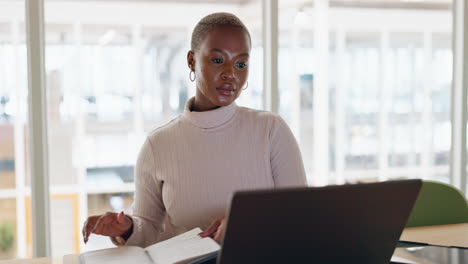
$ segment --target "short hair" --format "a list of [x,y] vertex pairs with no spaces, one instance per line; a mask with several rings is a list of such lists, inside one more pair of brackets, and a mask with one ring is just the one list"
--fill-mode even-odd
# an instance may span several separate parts
[[218,13],[214,13],[206,16],[199,21],[195,27],[192,33],[191,42],[191,50],[194,51],[198,50],[202,41],[210,31],[218,27],[226,26],[238,28],[244,31],[248,35],[251,46],[251,39],[250,34],[247,28],[241,20],[236,16],[232,14],[224,12],[220,12]]

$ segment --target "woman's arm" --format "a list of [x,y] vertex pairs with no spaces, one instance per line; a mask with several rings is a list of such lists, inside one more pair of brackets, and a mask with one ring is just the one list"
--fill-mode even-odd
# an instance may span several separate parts
[[284,120],[279,116],[275,116],[275,121],[270,133],[270,160],[273,178],[276,187],[301,186],[305,186],[307,185],[304,167],[301,154],[296,140],[290,129]]
[[157,171],[156,168],[158,161],[153,151],[150,139],[148,138],[143,145],[139,155],[135,169],[135,189],[134,200],[132,210],[133,231],[128,238],[125,245],[136,245],[144,247],[156,243],[161,232],[165,215],[165,209],[162,198],[162,191],[163,183],[156,175]]

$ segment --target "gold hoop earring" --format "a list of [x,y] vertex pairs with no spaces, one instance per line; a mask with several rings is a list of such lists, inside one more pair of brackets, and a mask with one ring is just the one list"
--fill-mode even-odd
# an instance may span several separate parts
[[[196,76],[194,71],[190,71],[189,76],[190,81],[193,82],[196,78]],[[193,79],[192,76],[192,72],[193,74]]]
[[248,87],[248,80],[247,83],[246,87],[241,90],[246,90]]

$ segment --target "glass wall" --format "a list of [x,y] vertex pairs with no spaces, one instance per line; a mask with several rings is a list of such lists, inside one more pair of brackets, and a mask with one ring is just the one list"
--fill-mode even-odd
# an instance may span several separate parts
[[[280,1],[279,8],[280,44],[279,57],[280,113],[287,121],[298,138],[303,156],[309,182],[316,185],[350,182],[371,181],[402,178],[423,178],[449,182],[450,116],[450,98],[452,74],[452,18],[451,1],[421,1],[417,3],[362,1],[346,1],[346,4],[333,1],[304,1],[300,2]],[[314,121],[318,118],[323,121],[319,126],[328,126],[328,133],[317,134],[321,127],[314,127]],[[326,99],[318,105],[315,97]],[[320,171],[321,164],[326,164],[325,171]],[[320,146],[320,141],[327,141],[326,145]]]
[[27,110],[27,69],[24,15],[25,5],[24,1],[1,1],[0,2],[0,207],[2,211],[0,215],[0,259],[24,257],[32,250],[27,245],[27,237],[30,232],[30,223],[27,210],[30,206],[30,198],[29,178],[27,174],[28,121]]

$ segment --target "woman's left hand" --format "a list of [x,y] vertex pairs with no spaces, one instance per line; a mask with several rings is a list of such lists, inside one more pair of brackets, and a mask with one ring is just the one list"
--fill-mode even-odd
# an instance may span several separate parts
[[224,235],[226,225],[226,221],[225,216],[223,216],[212,222],[212,223],[207,229],[199,234],[202,238],[206,237],[210,237],[214,239],[216,242],[220,243],[223,233]]

